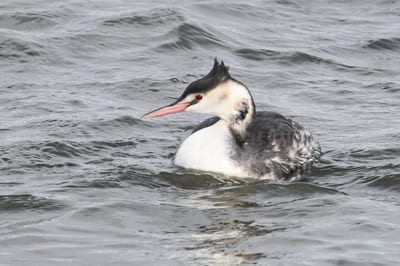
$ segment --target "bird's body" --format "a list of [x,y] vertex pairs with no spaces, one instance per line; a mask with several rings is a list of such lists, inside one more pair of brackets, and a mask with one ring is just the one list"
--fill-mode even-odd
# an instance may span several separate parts
[[321,155],[320,146],[310,133],[297,123],[279,114],[272,112],[257,112],[251,94],[245,85],[231,77],[223,63],[219,64],[216,60],[214,66],[210,73],[201,79],[192,83],[175,103],[148,113],[144,117],[154,117],[184,111],[189,111],[212,114],[217,116],[208,119],[195,128],[193,132],[181,145],[176,154],[174,161],[176,165],[186,168],[203,171],[220,173],[230,176],[269,179],[287,179],[291,180],[299,178]]
[[224,122],[217,117],[213,117],[206,120],[194,129],[193,133],[182,143],[175,156],[175,164],[182,167],[212,172],[222,172],[226,175],[240,177],[255,177],[265,179],[296,179],[309,169],[313,162],[318,160],[321,154],[319,144],[310,133],[297,123],[279,114],[272,112],[257,112],[253,120],[248,127],[246,140],[242,142],[236,139]]

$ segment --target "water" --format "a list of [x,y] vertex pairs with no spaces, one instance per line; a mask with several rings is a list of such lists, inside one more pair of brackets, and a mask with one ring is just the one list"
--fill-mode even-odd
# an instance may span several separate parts
[[[0,5],[0,264],[5,265],[208,265],[400,265],[400,259],[400,115],[400,4],[396,1],[251,1],[224,2],[204,1],[143,2],[137,1],[51,1],[47,0],[27,1],[3,0]],[[325,153],[322,160],[303,181],[293,183],[240,180],[177,169],[171,161],[176,149],[192,128],[207,116],[184,114],[143,121],[139,119],[143,113],[170,102],[191,82],[209,71],[216,56],[231,67],[231,74],[251,88],[258,110],[277,111],[298,121],[317,136]]]

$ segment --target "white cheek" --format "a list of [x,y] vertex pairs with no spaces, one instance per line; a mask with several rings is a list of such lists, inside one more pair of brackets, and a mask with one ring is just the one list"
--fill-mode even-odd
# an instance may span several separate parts
[[203,113],[214,115],[226,120],[228,120],[231,115],[230,112],[233,108],[230,102],[225,100],[226,101],[219,101],[214,98],[204,98],[198,103],[191,106],[186,109],[186,111],[190,112]]
[[189,106],[186,110],[190,112],[207,112],[208,107],[210,107],[210,105],[206,100],[202,99],[201,101],[193,105]]
[[186,110],[190,112],[203,113],[218,115],[219,115],[218,109],[219,111],[220,107],[220,103],[218,103],[216,102],[211,99],[207,99],[203,98],[201,101],[193,105],[188,107]]

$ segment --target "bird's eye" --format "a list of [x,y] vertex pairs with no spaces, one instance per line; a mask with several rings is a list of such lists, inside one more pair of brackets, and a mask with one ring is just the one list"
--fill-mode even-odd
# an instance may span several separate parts
[[195,98],[198,102],[199,101],[203,98],[203,96],[198,94],[198,95],[195,96]]

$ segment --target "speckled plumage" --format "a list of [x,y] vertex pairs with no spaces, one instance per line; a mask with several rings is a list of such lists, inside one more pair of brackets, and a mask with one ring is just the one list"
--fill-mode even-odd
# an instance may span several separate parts
[[[318,142],[314,139],[312,135],[300,125],[292,120],[274,112],[265,112],[257,112],[246,131],[246,138],[242,141],[238,141],[233,137],[233,144],[234,149],[230,157],[244,168],[250,170],[250,175],[261,178],[278,179],[276,178],[289,179],[294,179],[299,177],[311,167],[312,163],[318,161],[322,153]],[[219,116],[206,119],[193,130],[192,134],[207,127],[211,126],[220,120]]]
[[279,178],[290,179],[300,177],[304,172],[310,168],[313,162],[318,161],[321,155],[321,150],[319,144],[308,131],[294,121],[274,112],[257,112],[255,117],[247,130],[247,136],[245,141],[242,146],[238,148],[237,160],[246,165],[257,176],[261,176],[270,175],[274,178]]

